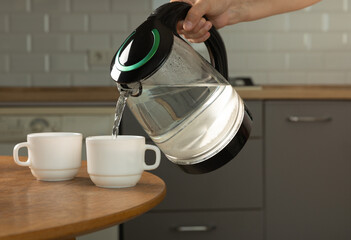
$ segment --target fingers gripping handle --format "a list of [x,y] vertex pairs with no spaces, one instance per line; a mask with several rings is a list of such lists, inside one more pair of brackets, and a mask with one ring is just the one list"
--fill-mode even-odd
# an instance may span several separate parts
[[23,162],[19,160],[19,149],[24,147],[29,148],[29,144],[27,142],[23,142],[21,143],[20,143],[16,145],[15,146],[13,150],[13,156],[15,163],[21,166],[30,166],[30,162],[31,163],[29,156],[27,160],[28,161]]
[[[149,17],[154,17],[159,20],[162,24],[166,25],[168,28],[172,30],[173,34],[179,36],[177,32],[177,23],[182,20],[184,20],[188,12],[191,7],[188,3],[182,2],[172,2],[163,5],[156,9]],[[214,26],[209,31],[211,36],[204,42],[208,50],[211,63],[216,69],[220,73],[228,80],[228,68],[227,57],[224,43]]]
[[145,150],[150,150],[154,151],[156,155],[155,158],[155,163],[151,165],[147,165],[144,160],[144,170],[153,170],[157,168],[159,166],[161,158],[161,153],[158,147],[157,147],[153,145],[146,144],[145,146]]
[[171,2],[173,3],[168,3],[163,5],[158,8],[151,14],[149,18],[153,18],[154,17],[159,20],[162,24],[166,26],[171,30],[172,30],[173,34],[179,36],[177,32],[177,23],[182,20],[184,20],[191,6],[190,4],[183,2]]

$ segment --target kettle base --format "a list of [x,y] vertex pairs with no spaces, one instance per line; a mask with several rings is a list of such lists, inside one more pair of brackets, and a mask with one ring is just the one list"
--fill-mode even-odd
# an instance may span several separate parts
[[240,151],[244,146],[248,139],[251,131],[252,118],[247,108],[245,106],[245,112],[243,120],[239,129],[235,136],[228,144],[228,145],[214,156],[204,161],[194,164],[187,165],[183,165],[177,164],[184,172],[191,174],[198,174],[207,173],[215,170],[221,167],[233,159]]

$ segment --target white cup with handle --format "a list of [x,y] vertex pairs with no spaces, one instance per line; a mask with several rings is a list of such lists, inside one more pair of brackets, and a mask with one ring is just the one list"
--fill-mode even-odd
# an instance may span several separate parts
[[[73,179],[78,172],[81,165],[82,141],[82,133],[62,132],[44,132],[42,133],[33,133],[27,135],[27,142],[18,143],[13,150],[13,155],[15,163],[21,166],[26,166],[30,168],[32,173],[38,180],[49,181],[60,181]],[[28,157],[26,161],[21,161],[19,158],[19,150],[22,148],[28,148]]]
[[[145,138],[141,136],[120,135],[116,138],[113,136],[94,136],[86,138],[87,162],[87,167],[88,173],[93,183],[97,186],[107,188],[116,188],[133,187],[138,183],[144,170],[152,170],[157,168],[160,164],[161,154],[159,148],[153,145],[145,144]],[[155,152],[155,160],[153,164],[148,165],[145,161],[145,150],[150,150]]]

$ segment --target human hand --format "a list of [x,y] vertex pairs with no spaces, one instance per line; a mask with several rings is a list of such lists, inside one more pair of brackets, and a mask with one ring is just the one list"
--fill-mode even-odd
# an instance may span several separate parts
[[[238,11],[240,8],[240,0],[235,1],[229,0],[224,0],[220,1],[216,0],[171,0],[171,2],[177,1],[181,1],[186,2],[192,5],[184,21],[180,21],[177,25],[178,33],[182,35],[191,42],[202,42],[206,40],[210,37],[210,33],[208,32],[213,25],[218,29],[223,27],[227,25],[236,23],[240,21],[241,16],[243,16],[242,11]],[[208,20],[203,17],[205,14]]]
[[[298,10],[316,3],[322,0],[171,0],[171,2],[180,1],[186,2],[192,5],[184,21],[178,22],[177,29],[178,33],[181,34],[191,42],[202,42],[208,39],[210,35],[208,31],[212,26],[212,25],[218,29],[228,25],[246,21],[251,21],[278,14]],[[203,17],[205,14],[208,20]]]

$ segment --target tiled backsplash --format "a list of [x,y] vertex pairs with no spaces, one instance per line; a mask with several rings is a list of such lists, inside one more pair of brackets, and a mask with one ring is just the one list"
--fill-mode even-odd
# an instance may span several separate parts
[[[102,86],[115,85],[109,75],[109,61],[122,42],[149,14],[155,5],[164,0],[0,0],[0,86]],[[279,15],[253,22],[242,23],[221,29],[220,32],[225,42],[228,55],[230,76],[251,76],[257,84],[351,84],[351,0],[324,0],[318,4],[300,11]]]

